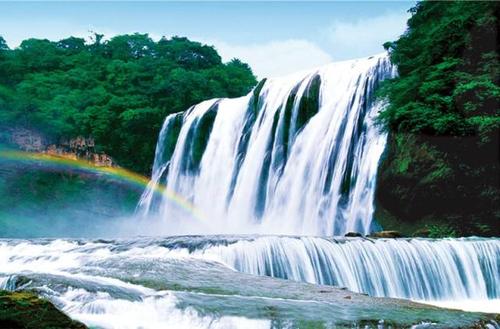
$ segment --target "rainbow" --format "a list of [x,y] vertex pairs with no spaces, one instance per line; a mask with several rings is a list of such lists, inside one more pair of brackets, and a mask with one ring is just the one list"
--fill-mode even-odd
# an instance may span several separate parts
[[[30,162],[37,162],[46,165],[70,168],[103,175],[109,176],[145,189],[150,182],[149,178],[129,170],[120,167],[98,166],[88,161],[77,159],[73,159],[66,157],[57,155],[9,150],[0,150],[0,158],[13,161]],[[154,191],[162,194],[197,220],[202,220],[203,217],[191,202],[164,185],[160,184],[156,184]]]

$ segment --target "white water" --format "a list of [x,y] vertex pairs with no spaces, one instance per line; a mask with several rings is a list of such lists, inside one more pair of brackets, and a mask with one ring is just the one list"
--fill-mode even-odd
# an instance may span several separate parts
[[55,240],[47,244],[33,243],[28,241],[14,244],[0,243],[0,271],[4,273],[19,273],[25,271],[58,274],[96,262],[117,258],[130,259],[143,258],[160,261],[183,258],[196,258],[220,262],[238,271],[252,274],[269,276],[318,284],[334,285],[377,296],[408,298],[423,300],[483,300],[500,298],[500,239],[469,238],[432,240],[426,239],[375,239],[351,238],[337,239],[306,237],[287,237],[267,236],[251,238],[239,237],[220,238],[207,236],[198,238],[183,237],[168,239],[159,243],[153,242],[125,248],[114,248],[106,244],[89,242],[82,245],[76,241]]
[[353,291],[367,293],[372,296],[405,298],[427,301],[454,301],[463,308],[467,308],[467,302],[485,302],[493,299],[491,306],[495,305],[495,312],[500,312],[500,239],[447,239],[439,240],[417,239],[394,239],[380,240],[358,239],[337,240],[307,237],[260,237],[253,240],[241,240],[234,244],[213,246],[193,253],[199,257],[220,261],[236,270],[257,275],[263,275],[312,283],[340,286]]
[[[159,323],[179,323],[179,327],[197,327],[209,320],[190,308],[178,309],[176,295],[167,291],[158,291],[125,281],[126,277],[143,278],[142,269],[147,269],[146,273],[155,273],[155,280],[168,282],[175,273],[183,273],[179,277],[184,286],[203,285],[214,287],[212,280],[235,280],[232,289],[239,289],[241,284],[232,270],[225,274],[213,270],[201,261],[219,262],[229,269],[253,274],[326,285],[334,285],[375,296],[407,298],[437,305],[475,311],[500,313],[500,239],[472,238],[435,240],[423,239],[401,239],[373,240],[358,238],[333,239],[306,237],[216,237],[176,237],[153,240],[140,240],[109,242],[59,240],[49,241],[0,241],[0,288],[16,289],[7,278],[15,274],[42,273],[60,276],[36,284],[48,288],[47,283],[64,284],[65,277],[91,283],[56,292],[49,290],[49,296],[55,296],[56,304],[73,317],[92,324],[108,327],[129,322],[131,329],[141,324],[153,329]],[[219,317],[211,320],[222,324],[246,319]],[[197,277],[188,273],[178,264],[185,264],[190,271],[201,272]],[[136,315],[148,313],[148,323]],[[166,268],[161,264],[175,264]],[[240,327],[244,324],[228,327]]]
[[[0,242],[0,289],[14,290],[22,287],[14,286],[10,279],[16,277],[11,275],[37,273],[58,275],[47,282],[64,287],[62,291],[53,290],[46,283],[40,287],[35,285],[41,295],[49,297],[55,305],[73,318],[91,326],[112,329],[151,329],[164,328],[195,329],[270,328],[270,322],[266,320],[250,319],[239,316],[223,316],[203,315],[191,307],[180,309],[177,304],[179,300],[172,292],[155,290],[109,277],[81,274],[79,269],[86,266],[98,267],[96,262],[113,259],[115,257],[124,257],[130,259],[144,257],[151,259],[160,254],[163,248],[154,247],[128,250],[121,253],[111,251],[108,245],[90,242],[83,244],[73,241],[55,240],[48,243],[35,243],[28,241],[12,244]],[[87,282],[89,289],[66,287],[65,279],[75,279],[79,282]],[[125,297],[119,298],[112,294],[120,290]]]
[[[379,82],[396,74],[385,54],[365,59],[335,63],[317,70],[266,81],[247,96],[235,99],[216,99],[203,102],[184,112],[167,117],[158,140],[151,184],[141,198],[138,209],[145,218],[159,217],[165,226],[175,233],[208,233],[279,234],[325,236],[342,235],[351,230],[366,234],[375,229],[372,219],[377,167],[386,142],[386,136],[375,123],[375,118],[384,105],[373,101],[373,93]],[[406,298],[444,306],[477,311],[500,312],[500,243],[498,239],[392,240],[342,239],[279,237],[265,236],[252,239],[241,239],[234,243],[210,245],[190,251],[184,248],[171,250],[168,256],[193,257],[220,262],[240,272],[319,284],[339,286],[373,296]],[[155,195],[153,187],[160,182],[190,201],[203,216],[194,220],[165,195]]]
[[[327,288],[300,284],[291,280],[345,286],[350,289],[381,296],[389,295],[417,299],[424,295],[427,303],[485,312],[500,312],[498,260],[500,255],[500,241],[496,239],[405,240],[330,239],[305,237],[261,237],[215,236],[187,237],[152,238],[117,241],[56,240],[0,240],[0,289],[34,289],[73,318],[92,326],[111,328],[301,328],[305,321],[325,323],[325,328],[356,328],[359,319],[379,317],[414,323],[430,319],[440,319],[445,328],[459,326],[469,320],[443,310],[427,310],[424,315],[418,308],[353,295],[352,291],[334,292]],[[290,279],[274,280],[245,275],[233,270]],[[165,291],[165,283],[177,288]],[[387,314],[395,306],[399,311]],[[490,328],[500,328],[493,321]]]
[[[179,227],[186,233],[193,232],[193,226],[208,233],[255,233],[337,235],[352,231],[368,234],[372,229],[373,202],[377,164],[385,146],[386,137],[373,122],[383,105],[373,102],[373,92],[379,81],[394,75],[394,70],[385,54],[364,59],[334,63],[317,70],[282,78],[265,81],[261,90],[240,98],[204,101],[182,114],[175,114],[166,118],[158,141],[151,184],[142,196],[138,209],[145,216],[158,215],[171,227]],[[204,217],[194,224],[166,195],[156,199],[153,190],[156,183],[164,183],[178,194],[191,201]],[[205,148],[202,141],[208,140]]]
[[182,310],[176,307],[177,299],[171,294],[167,292],[156,293],[143,297],[139,302],[113,298],[108,293],[94,293],[81,289],[70,289],[58,298],[64,305],[63,310],[76,319],[93,326],[114,329],[133,329],[137,328],[150,329],[164,328],[209,329],[254,328],[271,328],[268,320],[254,320],[241,317],[232,317],[228,316],[216,318],[199,314],[196,310],[189,308]]

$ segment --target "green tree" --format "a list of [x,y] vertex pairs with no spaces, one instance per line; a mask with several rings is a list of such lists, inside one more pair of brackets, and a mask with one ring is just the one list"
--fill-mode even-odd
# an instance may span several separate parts
[[381,169],[378,197],[382,206],[402,218],[415,221],[426,219],[444,219],[451,224],[454,230],[463,234],[498,234],[500,229],[500,187],[499,172],[500,90],[499,79],[500,75],[498,34],[500,10],[500,2],[444,2],[422,1],[410,10],[412,16],[408,21],[408,29],[399,39],[384,45],[389,51],[392,62],[398,67],[399,76],[385,84],[380,91],[391,103],[380,116],[391,132],[389,148]]
[[18,48],[10,50],[7,46],[4,39],[0,37],[0,123],[9,126],[22,126],[40,131],[53,140],[68,139],[81,134],[94,137],[100,150],[109,154],[121,165],[143,173],[148,173],[153,160],[156,139],[164,119],[168,114],[182,111],[203,100],[216,97],[239,96],[247,94],[257,82],[248,65],[236,60],[224,64],[214,48],[182,37],[164,38],[155,43],[147,34],[120,35],[105,41],[103,35],[94,33],[89,44],[82,38],[71,37],[55,42],[36,39],[24,40]]
[[5,40],[1,35],[0,38],[0,52],[3,51],[9,50],[9,48]]

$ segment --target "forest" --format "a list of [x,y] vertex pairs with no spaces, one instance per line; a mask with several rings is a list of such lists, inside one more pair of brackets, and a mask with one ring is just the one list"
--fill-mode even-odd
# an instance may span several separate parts
[[384,46],[390,53],[391,60],[398,68],[399,77],[385,83],[379,93],[388,99],[389,105],[381,114],[381,120],[390,132],[389,145],[379,173],[378,197],[380,209],[378,219],[388,218],[382,211],[388,209],[403,222],[423,227],[423,223],[432,223],[433,233],[437,236],[482,235],[498,235],[500,228],[500,165],[499,161],[500,97],[499,31],[500,2],[437,2],[423,1],[412,8],[406,33],[394,42],[387,42]]
[[234,97],[246,94],[257,82],[249,66],[236,58],[225,64],[214,48],[182,37],[164,38],[156,42],[146,34],[119,35],[107,40],[100,34],[93,34],[90,43],[81,38],[71,37],[56,42],[38,39],[27,39],[14,49],[10,49],[0,35],[0,123],[9,127],[22,127],[42,133],[56,143],[62,138],[72,138],[80,135],[94,137],[99,152],[109,153],[121,166],[149,175],[157,137],[163,121],[168,114],[183,111],[195,104],[207,99],[218,97]]

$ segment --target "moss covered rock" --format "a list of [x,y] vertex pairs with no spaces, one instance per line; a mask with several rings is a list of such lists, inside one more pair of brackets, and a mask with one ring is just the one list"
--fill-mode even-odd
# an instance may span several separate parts
[[88,328],[83,324],[71,319],[48,301],[38,297],[33,293],[25,291],[14,292],[0,291],[0,328],[11,329],[83,329]]

